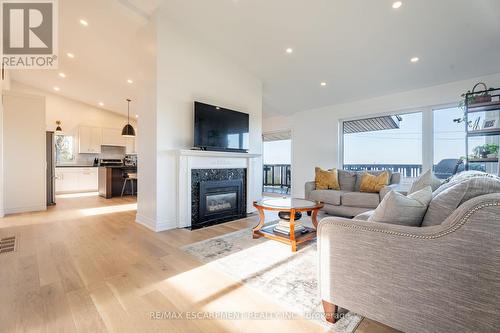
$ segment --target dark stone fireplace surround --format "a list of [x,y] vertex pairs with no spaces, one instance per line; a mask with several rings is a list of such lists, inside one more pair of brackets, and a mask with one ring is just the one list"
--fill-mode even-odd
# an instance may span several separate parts
[[[191,169],[191,229],[197,229],[246,217],[247,199],[246,200],[247,177],[246,178],[247,170],[243,168],[241,169]],[[217,191],[225,192],[233,189],[237,194],[237,201],[238,206],[236,209],[219,214],[205,215],[203,213],[205,206],[201,201],[201,191],[214,191],[210,194],[217,194]]]

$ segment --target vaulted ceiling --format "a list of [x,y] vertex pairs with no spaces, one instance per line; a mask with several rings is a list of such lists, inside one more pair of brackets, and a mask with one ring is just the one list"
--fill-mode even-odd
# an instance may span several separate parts
[[[262,80],[264,87],[264,115],[289,114],[297,111],[419,88],[488,74],[500,72],[500,0],[403,0],[400,9],[392,9],[392,0],[210,0],[163,0],[163,4],[177,25],[208,44]],[[51,90],[54,85],[61,85],[61,94],[93,104],[103,101],[108,108],[115,111],[124,111],[126,106],[122,101],[127,97],[134,97],[135,87],[147,78],[147,61],[154,61],[154,42],[147,30],[148,20],[158,6],[158,0],[65,0],[61,3],[61,68],[68,76],[62,83],[56,71],[14,72],[14,79]],[[78,21],[83,17],[89,21],[89,27],[82,27]],[[65,52],[75,52],[75,59],[65,58]],[[409,60],[417,56],[420,60],[414,64]],[[132,78],[135,84],[127,84],[127,78]],[[286,53],[287,48],[293,49],[293,53]]]

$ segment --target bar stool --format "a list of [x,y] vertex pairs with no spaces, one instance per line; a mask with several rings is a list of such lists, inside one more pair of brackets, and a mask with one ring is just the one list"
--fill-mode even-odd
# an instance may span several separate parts
[[134,195],[134,181],[137,181],[137,173],[125,173],[124,177],[124,181],[121,194],[121,196],[122,198],[126,187],[127,182],[130,181],[131,183],[132,191],[132,195]]

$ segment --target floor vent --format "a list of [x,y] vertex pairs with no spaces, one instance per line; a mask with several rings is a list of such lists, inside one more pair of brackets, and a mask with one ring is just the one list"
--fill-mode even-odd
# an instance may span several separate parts
[[14,252],[16,249],[16,237],[14,236],[10,237],[0,239],[0,254],[8,253],[10,252]]

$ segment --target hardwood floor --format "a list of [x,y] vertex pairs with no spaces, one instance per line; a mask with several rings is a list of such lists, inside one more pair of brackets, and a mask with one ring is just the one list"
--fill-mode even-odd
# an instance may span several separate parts
[[[0,237],[17,236],[17,252],[0,255],[0,332],[197,332],[325,332],[323,328],[308,320],[190,320],[185,317],[168,320],[150,317],[153,312],[189,312],[192,318],[195,312],[240,312],[285,311],[271,301],[227,276],[200,263],[179,249],[181,246],[244,228],[256,226],[258,216],[197,231],[174,230],[156,234],[135,223],[135,200],[130,198],[117,198],[106,200],[95,195],[58,197],[58,204],[45,212],[15,215],[0,219]],[[356,333],[394,331],[378,323],[364,319]]]

